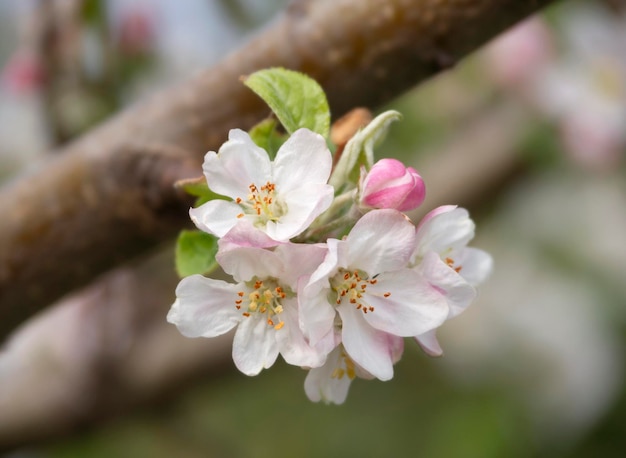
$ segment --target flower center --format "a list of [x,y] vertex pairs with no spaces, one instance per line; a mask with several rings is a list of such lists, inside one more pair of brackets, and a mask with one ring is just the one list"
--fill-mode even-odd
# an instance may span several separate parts
[[[369,312],[374,312],[375,308],[367,303],[364,299],[367,289],[370,285],[375,285],[378,281],[375,276],[369,279],[367,273],[358,270],[350,271],[343,269],[339,269],[338,273],[330,279],[331,291],[332,296],[329,300],[337,305],[341,305],[345,301],[355,306],[358,310],[362,310],[366,314]],[[389,297],[392,293],[386,292],[382,294],[371,292],[367,294],[380,295],[384,297]]]
[[238,297],[235,301],[235,306],[237,310],[242,310],[242,315],[247,318],[254,314],[264,314],[268,325],[273,327],[277,330],[281,329],[284,325],[284,321],[281,320],[279,315],[283,312],[282,300],[286,298],[288,294],[292,294],[289,290],[285,291],[278,283],[275,279],[270,278],[263,280],[254,279],[246,284],[250,289],[248,293],[241,291],[237,292]]
[[260,189],[254,184],[249,185],[250,192],[245,200],[238,197],[235,202],[240,205],[244,212],[236,216],[241,219],[246,214],[256,216],[258,224],[264,224],[270,221],[276,221],[286,213],[285,205],[278,200],[275,195],[275,184],[268,181],[265,185],[261,186]]
[[462,266],[460,265],[455,267],[455,264],[453,259],[449,257],[446,257],[444,260],[445,263],[456,272],[458,273],[462,270]]
[[332,373],[330,378],[342,379],[346,374],[351,381],[356,377],[355,364],[351,358],[342,350],[338,365]]

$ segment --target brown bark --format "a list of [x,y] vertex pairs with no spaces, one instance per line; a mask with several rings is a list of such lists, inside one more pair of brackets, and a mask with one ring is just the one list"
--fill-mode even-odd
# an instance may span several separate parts
[[239,82],[239,77],[260,68],[282,66],[303,71],[319,81],[327,92],[334,115],[341,115],[354,106],[376,107],[437,72],[452,65],[499,32],[551,1],[545,0],[300,0],[292,4],[270,27],[224,61],[187,82],[130,109],[66,147],[59,156],[42,164],[36,172],[20,177],[0,194],[0,213],[4,218],[0,230],[0,339],[27,318],[62,295],[82,285],[100,273],[172,237],[187,220],[188,200],[176,193],[171,186],[175,179],[199,174],[201,157],[206,150],[218,148],[230,127],[248,128],[268,112],[260,100]]

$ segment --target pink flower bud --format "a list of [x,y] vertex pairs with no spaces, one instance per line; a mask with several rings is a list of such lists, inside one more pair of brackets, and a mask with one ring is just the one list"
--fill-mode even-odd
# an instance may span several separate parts
[[406,167],[398,160],[386,158],[375,163],[368,174],[361,178],[360,189],[360,203],[366,207],[395,209],[401,211],[407,211],[417,208],[423,201],[425,197],[425,185],[420,175],[411,167]]

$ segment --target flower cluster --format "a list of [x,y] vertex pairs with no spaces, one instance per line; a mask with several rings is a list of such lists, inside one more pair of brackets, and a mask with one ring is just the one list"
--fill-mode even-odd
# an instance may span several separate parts
[[[310,400],[343,403],[351,381],[356,377],[389,380],[393,375],[393,366],[401,357],[405,337],[413,337],[430,355],[442,354],[434,332],[442,323],[464,310],[476,296],[475,284],[482,282],[491,269],[491,257],[482,251],[465,247],[474,235],[474,224],[464,209],[448,206],[432,210],[416,228],[402,212],[418,207],[424,199],[424,182],[415,170],[388,158],[375,164],[361,163],[359,179],[350,181],[341,162],[333,169],[332,155],[323,136],[303,128],[296,131],[280,146],[273,160],[245,131],[233,130],[218,152],[207,152],[203,169],[210,190],[222,196],[190,210],[191,218],[199,229],[219,238],[216,261],[234,281],[230,282],[194,275],[183,278],[176,290],[176,300],[167,317],[186,337],[216,337],[235,328],[232,357],[239,371],[252,376],[273,364],[280,353],[286,362],[309,370],[304,387]],[[349,143],[343,153],[347,155],[359,149]]]

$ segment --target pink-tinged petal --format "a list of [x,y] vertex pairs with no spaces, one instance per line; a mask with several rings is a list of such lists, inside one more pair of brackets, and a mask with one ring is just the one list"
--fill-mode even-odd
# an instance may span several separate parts
[[332,156],[322,136],[307,129],[299,129],[291,135],[278,151],[273,166],[273,176],[277,191],[284,195],[297,190],[307,184],[326,184],[329,178],[332,166]]
[[446,206],[437,208],[428,214],[420,224],[417,229],[416,238],[417,245],[415,254],[419,257],[424,255],[428,251],[434,251],[441,255],[455,249],[459,249],[465,247],[470,240],[474,237],[475,225],[464,208],[450,208],[450,206]]
[[276,338],[280,352],[283,357],[288,364],[304,367],[318,367],[322,365],[326,358],[326,354],[319,351],[309,345],[300,329],[299,324],[298,308],[297,299],[294,298],[283,301],[283,312],[278,316],[283,320],[284,324],[279,330],[276,330]]
[[175,303],[167,317],[168,322],[175,324],[181,333],[188,337],[213,337],[221,335],[232,329],[241,320],[241,314],[235,309],[235,301],[238,297],[236,293],[242,289],[240,285],[232,284],[219,280],[207,278],[200,275],[192,275],[181,280],[176,290],[177,299]]
[[436,337],[436,330],[432,330],[415,337],[415,339],[420,346],[427,355],[434,357],[438,357],[443,355],[443,351]]
[[478,249],[469,247],[461,251],[454,260],[463,268],[459,272],[464,279],[472,285],[478,285],[484,282],[492,272],[493,268],[493,258],[485,251]]
[[217,261],[225,272],[233,276],[236,281],[249,281],[254,277],[261,279],[271,277],[278,278],[283,270],[283,262],[274,252],[260,248],[252,247],[239,247],[223,252],[219,252],[216,256]]
[[319,266],[311,275],[307,287],[309,292],[313,290],[316,294],[321,288],[328,288],[329,286],[328,278],[336,274],[339,268],[344,268],[348,266],[345,263],[347,259],[347,250],[348,248],[346,242],[335,239],[328,239],[326,243],[327,248],[327,252],[322,263]]
[[[438,254],[431,251],[426,253],[422,261],[416,268],[423,276],[430,285],[431,285],[443,295],[450,308],[448,319],[456,316],[465,310],[477,296],[475,288],[460,274],[456,272],[454,268],[442,261]],[[464,272],[465,266],[461,263],[459,263],[460,272]],[[455,263],[458,263],[458,259],[455,259]]]
[[397,270],[405,267],[414,249],[415,237],[415,229],[411,222],[400,212],[390,209],[372,210],[363,216],[355,225],[347,237],[349,267],[362,270],[372,275],[382,272]]
[[191,219],[199,230],[221,237],[228,233],[238,221],[237,215],[241,214],[241,208],[233,202],[218,199],[212,200],[196,208],[191,208],[189,212]]
[[[396,272],[378,275],[376,284],[368,286],[362,298],[364,307],[371,306],[374,310],[369,309],[368,313],[363,313],[363,308],[358,311],[371,326],[377,329],[397,336],[410,337],[421,334],[442,324],[448,316],[449,308],[445,298],[435,289],[416,271],[409,269],[404,269]],[[345,307],[355,310],[355,305],[344,300],[338,311]]]
[[240,220],[222,237],[218,240],[219,251],[224,252],[236,248],[245,247],[270,248],[282,243],[273,239],[252,224],[246,217],[238,219]]
[[262,369],[271,367],[274,363],[279,353],[278,346],[275,336],[275,329],[267,324],[263,316],[258,314],[254,314],[249,317],[243,319],[238,327],[234,337],[232,354],[236,367],[245,374],[251,376],[257,375]]
[[[404,350],[404,339],[401,337],[389,334],[387,336],[388,340],[388,344],[392,355],[392,360],[394,364],[400,360]],[[357,374],[362,378],[366,378],[368,377],[362,376],[357,370]]]
[[298,280],[305,275],[309,275],[317,269],[324,260],[328,251],[326,244],[298,244],[288,243],[275,248],[274,253],[281,259],[283,268],[280,275],[280,280],[282,284],[287,285],[295,291],[298,285]]
[[275,240],[286,241],[298,235],[308,228],[315,218],[328,209],[332,202],[333,198],[334,190],[332,186],[324,184],[303,184],[299,188],[288,191],[283,197],[287,211],[277,222],[268,221],[266,228],[268,235]]
[[316,402],[322,401],[326,403],[342,404],[345,400],[347,396],[350,384],[355,375],[352,374],[348,375],[345,359],[345,351],[341,345],[330,353],[325,364],[321,367],[310,370],[305,380],[304,386],[306,395],[311,401]]
[[238,129],[232,129],[229,134],[229,140],[222,145],[218,154],[210,152],[205,155],[203,169],[209,188],[215,192],[235,199],[239,197],[245,200],[249,193],[249,186],[254,183],[259,187],[271,179],[271,163],[266,151],[254,144],[247,133]]
[[389,380],[393,377],[393,352],[389,345],[389,339],[385,332],[375,329],[367,323],[363,316],[364,314],[352,306],[342,306],[337,308],[343,322],[342,331],[342,341],[348,355],[359,365],[365,370],[377,378],[384,381]]

